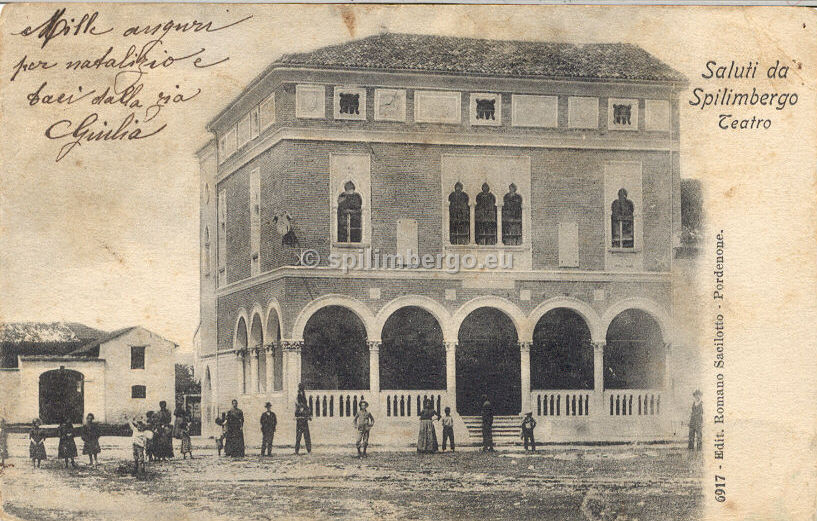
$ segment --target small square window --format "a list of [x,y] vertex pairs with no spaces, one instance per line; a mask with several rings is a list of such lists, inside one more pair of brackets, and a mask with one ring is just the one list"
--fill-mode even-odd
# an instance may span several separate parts
[[366,120],[366,88],[339,87],[334,87],[334,119]]
[[145,369],[145,346],[131,346],[131,369]]
[[146,399],[146,386],[142,385],[135,385],[131,387],[132,399]]
[[497,126],[501,125],[501,95],[497,94],[493,94],[471,93],[470,121],[471,125],[476,125]]
[[639,104],[637,99],[618,99],[610,98],[608,104],[608,130],[638,130],[638,108]]

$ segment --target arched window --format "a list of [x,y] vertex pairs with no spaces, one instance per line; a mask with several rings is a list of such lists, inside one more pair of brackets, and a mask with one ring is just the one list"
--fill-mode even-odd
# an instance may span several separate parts
[[502,242],[506,245],[517,245],[522,244],[522,197],[517,192],[517,187],[512,182],[509,186],[509,192],[504,196],[502,212]]
[[475,217],[475,235],[476,243],[480,245],[495,245],[497,241],[497,222],[496,199],[494,195],[490,192],[490,186],[485,182],[482,186],[482,191],[476,196]]
[[449,196],[449,236],[450,244],[468,244],[470,241],[470,220],[469,197],[463,190],[463,184],[457,181],[454,186],[454,190]]
[[344,192],[338,197],[337,222],[337,241],[341,243],[359,243],[362,239],[362,197],[355,190],[355,184],[351,181],[347,181],[344,186]]
[[632,201],[627,198],[627,193],[626,189],[622,188],[618,192],[618,198],[612,204],[611,210],[612,242],[612,247],[619,248],[634,248],[634,206]]

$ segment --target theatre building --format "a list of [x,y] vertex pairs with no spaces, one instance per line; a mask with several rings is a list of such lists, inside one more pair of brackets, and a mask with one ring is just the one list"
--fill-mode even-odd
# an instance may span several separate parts
[[[564,441],[639,440],[667,439],[679,430],[692,387],[684,344],[673,344],[673,250],[680,235],[679,92],[687,84],[683,76],[640,48],[629,44],[573,44],[470,39],[424,35],[383,34],[277,59],[208,124],[213,138],[198,153],[201,171],[201,314],[196,372],[202,379],[204,434],[216,432],[215,418],[237,399],[247,418],[247,441],[258,442],[257,417],[270,400],[284,435],[292,432],[296,387],[303,382],[314,416],[312,427],[314,443],[344,443],[353,440],[351,417],[365,397],[378,421],[372,441],[415,442],[421,401],[430,397],[437,408],[451,407],[461,441],[472,432],[485,393],[495,406],[497,435],[509,435],[520,413],[533,412],[541,439]],[[434,267],[389,262],[398,256],[444,259]],[[366,259],[349,270],[332,261],[348,253]]]

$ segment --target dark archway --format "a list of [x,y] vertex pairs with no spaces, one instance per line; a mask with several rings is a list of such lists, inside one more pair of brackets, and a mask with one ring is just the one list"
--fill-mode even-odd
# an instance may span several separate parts
[[334,390],[358,390],[369,389],[369,356],[365,326],[358,316],[353,311],[341,306],[327,306],[314,313],[309,319],[304,330],[304,347],[302,351],[302,370],[301,379],[307,389]]
[[446,387],[445,351],[441,326],[433,315],[420,307],[409,306],[397,310],[387,319],[382,332],[382,346],[380,352],[380,376],[381,390],[440,390]]
[[463,415],[478,415],[481,409],[481,395],[486,394],[493,405],[495,414],[502,415],[520,414],[521,408],[521,377],[520,354],[517,331],[511,319],[500,310],[486,307],[477,309],[468,315],[460,326],[456,355],[457,405],[458,412]]
[[585,321],[577,312],[566,308],[557,308],[549,311],[537,322],[533,335],[533,343],[530,356],[531,366],[531,389],[561,390],[576,389],[593,389],[594,379],[594,356],[590,330]]
[[268,368],[267,371],[272,370],[273,391],[281,391],[283,387],[283,351],[280,342],[281,335],[280,332],[280,323],[277,311],[274,309],[269,312],[267,319],[267,342],[273,345],[272,369]]
[[41,373],[39,380],[39,412],[40,418],[44,424],[57,424],[67,417],[72,423],[82,423],[84,412],[84,376],[78,371],[61,368]]
[[251,393],[266,392],[266,357],[263,348],[265,339],[264,337],[261,318],[257,313],[252,316],[251,323],[249,345],[252,348],[259,350],[257,354],[253,353],[248,354],[250,357],[257,356],[256,373],[255,375],[257,384],[257,388],[251,389]]
[[647,312],[636,309],[628,309],[617,315],[610,324],[608,328],[604,353],[604,385],[606,389],[657,389],[663,387],[665,367],[665,356],[661,329],[657,321]]

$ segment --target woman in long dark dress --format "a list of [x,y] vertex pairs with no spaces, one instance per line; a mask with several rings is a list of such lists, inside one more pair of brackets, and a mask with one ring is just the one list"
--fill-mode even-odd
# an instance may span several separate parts
[[232,408],[226,413],[226,421],[227,429],[224,452],[226,456],[237,457],[243,457],[245,454],[245,447],[243,433],[243,427],[244,419],[243,412],[239,409],[237,400],[232,400]]
[[101,451],[99,440],[101,435],[99,425],[94,420],[94,415],[90,412],[86,418],[86,424],[83,429],[81,437],[84,442],[82,452],[89,457],[89,464],[94,465],[98,463],[98,455]]
[[74,440],[75,434],[73,425],[69,419],[65,418],[59,426],[58,429],[59,442],[58,449],[58,458],[64,459],[66,469],[68,467],[69,459],[72,467],[77,467],[74,459],[77,455],[77,448]]
[[155,415],[157,424],[156,435],[154,439],[154,454],[161,460],[174,457],[173,444],[173,439],[172,416],[165,401],[160,401],[160,409]]
[[418,453],[436,453],[438,450],[438,443],[435,430],[432,419],[436,416],[439,420],[440,414],[435,411],[431,399],[424,400],[423,408],[420,414],[420,420],[421,420],[417,446]]

